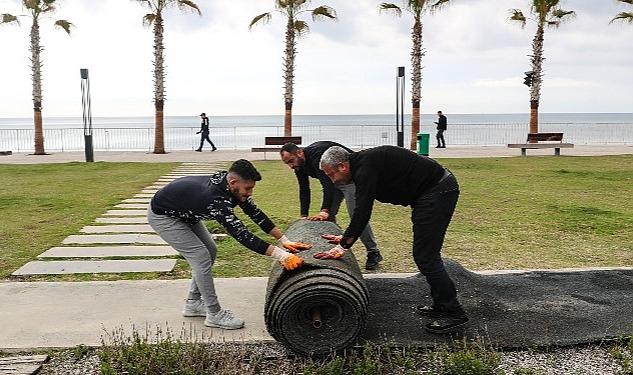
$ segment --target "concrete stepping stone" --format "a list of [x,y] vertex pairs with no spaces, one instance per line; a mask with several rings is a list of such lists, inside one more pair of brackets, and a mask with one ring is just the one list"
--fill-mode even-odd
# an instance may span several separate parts
[[142,244],[155,244],[166,245],[166,242],[156,234],[86,234],[82,235],[71,235],[64,239],[62,243],[65,244]]
[[115,208],[134,209],[147,209],[148,205],[148,203],[123,203],[115,205]]
[[84,226],[79,232],[91,234],[104,233],[155,233],[151,226],[147,224],[133,224],[129,225],[113,225],[91,226]]
[[115,257],[152,257],[175,256],[179,253],[170,246],[92,246],[90,247],[54,247],[39,255],[38,258],[92,258]]
[[29,375],[37,373],[45,362],[49,359],[48,355],[33,355],[31,356],[22,356],[4,357],[0,358],[0,374],[5,375]]
[[136,194],[132,197],[137,198],[150,198],[150,201],[154,194],[152,193],[138,193],[140,194]]
[[152,260],[111,260],[89,261],[76,260],[72,261],[32,261],[23,266],[12,274],[16,276],[25,275],[60,274],[95,273],[118,273],[141,272],[168,272],[172,270],[176,263],[176,259],[156,259]]
[[147,224],[148,222],[147,217],[137,217],[131,216],[133,217],[106,217],[94,219],[96,223],[111,224]]
[[144,197],[142,198],[131,198],[125,199],[121,202],[128,203],[149,203],[151,202],[151,198],[149,197]]
[[144,192],[147,190],[149,191],[153,190],[155,192],[161,189],[165,185],[150,185],[152,186],[145,187],[144,190],[141,191]]
[[159,189],[150,189],[144,188],[146,189],[141,190],[141,193],[145,194],[149,194],[153,196]]
[[106,216],[146,216],[147,214],[147,210],[109,210],[103,215]]
[[[153,244],[164,245],[168,244],[157,234],[83,234],[81,235],[71,235],[63,240],[63,244],[123,244]],[[211,234],[214,239],[226,238],[227,234]]]

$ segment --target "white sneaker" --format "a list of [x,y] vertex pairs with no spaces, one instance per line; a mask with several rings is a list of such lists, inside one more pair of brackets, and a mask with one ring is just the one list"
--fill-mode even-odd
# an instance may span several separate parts
[[205,304],[202,299],[195,300],[187,299],[182,313],[184,317],[206,317],[207,313]]
[[232,311],[223,309],[215,313],[211,313],[207,314],[204,322],[205,326],[225,329],[238,329],[244,327],[244,321],[240,318],[234,315]]

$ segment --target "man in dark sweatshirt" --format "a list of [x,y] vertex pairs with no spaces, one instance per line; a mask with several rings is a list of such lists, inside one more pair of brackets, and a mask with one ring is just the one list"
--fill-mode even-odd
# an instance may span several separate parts
[[338,259],[354,243],[370,219],[374,201],[412,207],[413,230],[413,257],[418,268],[425,277],[430,287],[433,304],[429,306],[418,306],[418,312],[435,319],[424,327],[432,333],[444,333],[451,332],[465,325],[469,319],[458,300],[455,286],[445,269],[441,256],[441,250],[446,232],[458,200],[459,188],[456,179],[452,173],[430,158],[418,155],[408,150],[393,146],[382,146],[353,153],[335,145],[324,152],[320,162],[320,167],[335,184],[352,182],[356,184],[356,209],[349,225],[344,234],[333,239],[333,243],[339,242],[337,246],[328,251],[315,254],[316,259]]
[[[238,329],[244,325],[244,321],[229,310],[222,309],[216,295],[212,273],[217,251],[215,242],[202,220],[216,220],[242,245],[255,252],[273,257],[279,261],[286,270],[292,270],[301,266],[304,261],[293,253],[310,248],[310,245],[290,241],[254,203],[251,196],[256,182],[261,180],[261,175],[249,161],[242,159],[233,163],[228,172],[222,171],[209,176],[190,176],[176,179],[158,191],[152,199],[148,212],[148,221],[152,228],[170,245],[182,255],[191,267],[192,273],[192,281],[183,312],[185,317],[204,316],[206,326],[227,329]],[[289,252],[264,241],[250,232],[234,213],[234,206],[239,206],[262,230],[280,241]]]
[[[310,220],[327,220],[335,222],[342,200],[345,199],[349,215],[353,215],[356,204],[356,188],[354,184],[334,184],[320,168],[319,164],[322,154],[329,148],[333,146],[339,146],[351,154],[351,150],[337,143],[329,141],[318,141],[302,149],[293,143],[288,143],[283,146],[280,152],[281,160],[294,171],[299,184],[300,214]],[[373,270],[377,268],[382,258],[371,227],[368,222],[360,235],[360,239],[367,251],[367,258],[365,266],[366,270]],[[318,179],[322,187],[323,197],[320,211],[317,215],[309,216],[309,212],[311,196],[309,177]]]

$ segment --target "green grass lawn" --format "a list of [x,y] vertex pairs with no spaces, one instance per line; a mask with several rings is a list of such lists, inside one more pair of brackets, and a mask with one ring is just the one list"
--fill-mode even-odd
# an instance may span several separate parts
[[[471,269],[550,268],[600,266],[633,266],[633,155],[600,157],[556,157],[445,159],[439,161],[454,172],[460,184],[461,196],[445,242],[443,254]],[[0,229],[0,277],[5,278],[14,270],[50,247],[59,245],[65,236],[73,234],[124,198],[128,198],[174,166],[166,164],[111,163],[75,164],[32,166],[0,166],[0,176],[5,185],[0,193],[0,213],[3,225]],[[385,259],[379,272],[416,272],[411,256],[410,208],[376,203],[371,222]],[[279,227],[286,228],[299,214],[297,183],[293,173],[279,161],[255,162],[263,177],[255,189],[254,199]],[[247,250],[230,238],[221,241],[214,271],[215,276],[265,276],[269,274],[271,259]],[[188,266],[181,259],[176,270],[169,274],[94,275],[46,277],[55,280],[96,280],[130,278],[165,278],[188,277]],[[320,207],[321,193],[317,181],[313,179],[313,213]],[[364,263],[364,249],[360,241],[354,248],[359,260]],[[247,226],[266,239],[272,239],[259,231],[255,224],[246,219]],[[342,208],[338,224],[347,225],[350,220]],[[208,222],[209,229],[220,230],[216,222]]]
[[78,233],[83,226],[91,224],[94,220],[123,199],[129,198],[164,174],[173,169],[177,164],[119,163],[99,163],[77,163],[30,165],[0,165],[0,179],[2,186],[0,190],[0,278],[6,278],[15,270],[51,247],[60,245],[63,239],[69,235]]

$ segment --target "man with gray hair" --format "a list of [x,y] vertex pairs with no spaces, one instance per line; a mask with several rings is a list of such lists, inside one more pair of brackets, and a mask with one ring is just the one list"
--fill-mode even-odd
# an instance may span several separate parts
[[432,305],[418,307],[418,313],[434,319],[424,327],[431,333],[448,333],[463,327],[468,321],[468,317],[458,300],[455,285],[446,271],[441,256],[441,251],[446,231],[451,219],[459,197],[459,189],[456,179],[452,173],[430,158],[418,155],[408,150],[393,146],[382,146],[352,153],[340,147],[334,146],[324,152],[319,166],[334,183],[347,183],[354,182],[356,186],[356,209],[347,228],[342,236],[336,236],[332,243],[339,243],[335,248],[313,255],[319,259],[338,259],[355,242],[370,219],[374,201],[412,207],[411,219],[413,224],[413,257],[418,268],[425,277],[430,287],[433,301]]
[[[310,245],[290,241],[256,205],[252,199],[252,195],[256,182],[261,180],[261,175],[249,161],[241,159],[234,162],[228,171],[221,171],[209,176],[187,176],[172,181],[157,192],[152,199],[147,215],[150,226],[171,246],[183,256],[191,268],[192,280],[183,312],[184,317],[206,317],[204,322],[205,326],[227,329],[238,329],[243,327],[244,321],[229,310],[222,309],[215,291],[212,270],[217,254],[217,247],[212,237],[202,220],[214,220],[221,224],[231,236],[244,246],[257,253],[267,255],[279,261],[286,270],[292,270],[302,266],[303,260],[293,253],[310,248]],[[249,231],[234,213],[234,206],[239,206],[262,230],[277,239],[287,251],[264,241]]]

